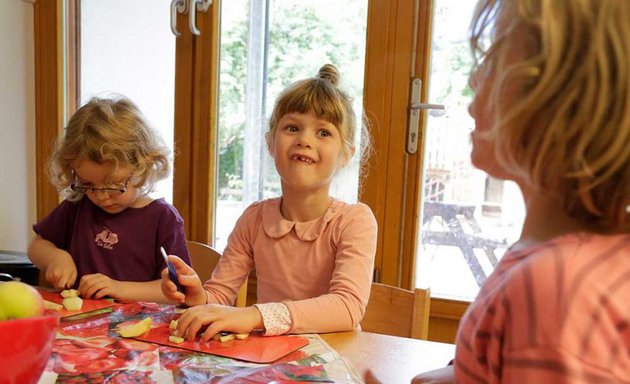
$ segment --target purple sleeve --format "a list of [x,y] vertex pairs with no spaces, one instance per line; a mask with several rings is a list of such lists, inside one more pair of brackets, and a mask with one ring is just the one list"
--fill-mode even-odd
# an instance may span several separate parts
[[158,241],[158,250],[161,245],[169,255],[177,255],[189,265],[191,265],[191,263],[186,244],[183,220],[176,209],[169,204],[169,209],[166,214],[161,215],[157,241]]
[[33,226],[33,230],[40,236],[45,239],[52,242],[58,248],[66,250],[69,249],[72,233],[77,211],[79,206],[79,202],[70,202],[65,200],[48,215]]

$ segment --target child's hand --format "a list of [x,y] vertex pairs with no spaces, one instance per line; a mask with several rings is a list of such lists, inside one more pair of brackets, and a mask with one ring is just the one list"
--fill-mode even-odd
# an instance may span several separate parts
[[176,331],[177,335],[191,341],[195,340],[198,332],[203,329],[200,339],[203,343],[211,339],[214,335],[222,331],[228,331],[236,333],[248,333],[257,328],[261,328],[263,324],[262,320],[262,316],[256,307],[234,307],[215,304],[209,304],[193,307],[188,309],[182,313],[177,322],[177,327]]
[[45,269],[44,277],[55,289],[60,290],[71,288],[75,283],[77,276],[77,271],[76,266],[70,254],[63,250],[58,249],[51,261]]
[[100,299],[108,296],[115,298],[121,296],[121,290],[120,282],[100,273],[85,275],[81,278],[78,289],[82,297],[87,298]]
[[164,269],[161,274],[162,281],[161,286],[162,291],[167,299],[189,306],[201,305],[207,303],[207,296],[199,277],[193,269],[189,266],[179,257],[171,255],[168,261],[173,264],[178,275],[179,282],[185,292],[178,291],[176,285],[170,280],[168,268]]

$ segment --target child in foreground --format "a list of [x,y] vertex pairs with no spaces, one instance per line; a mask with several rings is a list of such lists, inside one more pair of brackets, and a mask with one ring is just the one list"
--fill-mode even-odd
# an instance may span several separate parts
[[33,263],[42,271],[47,282],[57,289],[76,287],[83,298],[97,298],[110,297],[122,300],[167,301],[161,292],[160,273],[166,264],[160,253],[160,246],[181,255],[185,263],[190,263],[184,235],[183,221],[176,209],[163,199],[153,199],[148,195],[155,183],[167,177],[170,171],[169,151],[156,131],[150,127],[136,105],[123,97],[115,99],[93,98],[73,115],[51,158],[51,172],[53,183],[67,198],[45,218],[33,226],[37,236],[30,244],[28,254]]
[[[630,0],[480,0],[472,25],[472,46],[478,60],[470,81],[476,96],[469,109],[477,125],[472,136],[472,163],[495,177],[515,181],[522,191],[526,205],[526,216],[520,239],[506,253],[462,319],[458,330],[456,356],[452,366],[416,376],[414,383],[630,383],[630,61]],[[490,35],[490,47],[484,44]]]
[[[377,237],[377,224],[371,209],[363,203],[348,204],[333,198],[328,192],[335,172],[348,164],[355,151],[354,141],[357,129],[351,102],[346,94],[337,88],[339,74],[333,65],[324,65],[316,77],[296,82],[282,92],[276,102],[270,121],[266,141],[281,180],[282,196],[251,204],[238,220],[221,259],[209,280],[202,284],[196,273],[176,256],[169,256],[179,274],[179,281],[184,288],[184,293],[177,291],[166,270],[162,274],[162,289],[166,297],[191,307],[179,317],[177,333],[191,340],[206,326],[200,340],[208,340],[220,331],[247,333],[255,329],[263,329],[265,335],[355,330],[363,316],[370,292]],[[257,278],[257,305],[243,308],[231,307],[239,288],[255,267]]]

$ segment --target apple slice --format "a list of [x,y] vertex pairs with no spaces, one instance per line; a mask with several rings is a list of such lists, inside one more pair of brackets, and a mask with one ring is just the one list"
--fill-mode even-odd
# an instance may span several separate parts
[[178,344],[183,342],[184,340],[184,338],[172,335],[171,334],[168,338],[168,341],[174,343]]
[[249,333],[236,333],[235,335],[236,339],[241,340],[247,339],[249,337]]
[[219,332],[212,337],[212,339],[216,341],[220,341],[222,343],[232,340],[236,337],[235,336],[233,333],[225,332]]
[[171,331],[177,329],[178,324],[178,320],[171,320],[170,325],[169,323],[169,328]]
[[118,334],[122,337],[127,338],[131,338],[139,336],[149,331],[153,320],[149,317],[147,317],[142,320],[138,322],[124,326],[118,329]]
[[56,303],[46,300],[44,300],[44,309],[50,310],[59,311],[64,308],[64,306],[60,304]]
[[60,292],[60,294],[63,298],[78,297],[79,295],[79,294],[78,290],[74,289],[68,289]]
[[74,296],[76,297],[70,297],[64,298],[62,303],[66,310],[73,311],[80,310],[82,307],[82,300],[80,297]]

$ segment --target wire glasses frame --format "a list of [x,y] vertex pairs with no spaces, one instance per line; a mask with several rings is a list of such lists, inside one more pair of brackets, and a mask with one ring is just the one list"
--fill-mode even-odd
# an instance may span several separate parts
[[95,187],[82,185],[75,175],[75,181],[70,185],[70,189],[76,192],[84,194],[89,193],[95,194],[97,192],[102,192],[107,194],[110,196],[118,196],[123,194],[127,191],[129,180],[130,182],[131,177],[125,181],[123,186],[117,187],[109,187],[97,188]]

